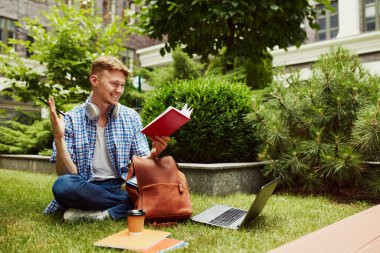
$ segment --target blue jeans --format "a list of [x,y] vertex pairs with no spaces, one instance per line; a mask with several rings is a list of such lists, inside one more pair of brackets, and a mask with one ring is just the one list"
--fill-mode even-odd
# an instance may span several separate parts
[[120,178],[101,181],[94,181],[88,182],[82,179],[81,176],[72,174],[66,174],[57,178],[57,179],[53,185],[53,194],[58,203],[65,208],[73,208],[85,210],[107,210],[112,218],[117,219],[126,218],[128,210],[133,209],[133,205],[129,198],[126,190],[122,190],[121,187],[124,182],[124,180]]

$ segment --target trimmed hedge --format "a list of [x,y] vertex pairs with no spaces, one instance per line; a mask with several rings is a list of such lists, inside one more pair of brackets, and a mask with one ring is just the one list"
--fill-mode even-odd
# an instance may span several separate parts
[[35,121],[32,125],[25,125],[21,123],[12,121],[6,121],[7,126],[0,126],[0,154],[32,154],[49,155],[51,152],[52,143],[53,139],[51,124],[49,119]]
[[191,120],[178,131],[171,136],[172,140],[169,145],[164,154],[170,154],[179,162],[215,163],[222,162],[234,162],[255,161],[256,157],[256,139],[253,130],[245,123],[244,118],[247,114],[251,112],[251,91],[247,86],[241,83],[235,82],[222,81],[214,79],[199,79],[187,81],[176,81],[152,92],[145,102],[142,112],[142,118],[144,126],[165,110],[169,105],[181,109],[187,103],[194,109]]

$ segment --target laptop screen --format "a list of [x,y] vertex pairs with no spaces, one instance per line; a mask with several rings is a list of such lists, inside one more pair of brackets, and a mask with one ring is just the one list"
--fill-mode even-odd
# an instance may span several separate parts
[[254,201],[250,207],[245,217],[240,226],[242,226],[246,225],[253,220],[258,217],[263,210],[267,202],[272,194],[278,183],[280,179],[281,178],[276,178],[276,179],[270,182],[263,186],[262,186],[260,191],[257,195]]

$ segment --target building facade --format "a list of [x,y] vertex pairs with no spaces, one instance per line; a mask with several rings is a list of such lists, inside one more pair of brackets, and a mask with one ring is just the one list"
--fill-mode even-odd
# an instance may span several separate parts
[[319,15],[318,20],[321,29],[317,31],[306,27],[308,39],[300,48],[290,47],[288,51],[282,50],[275,50],[271,51],[273,58],[273,65],[276,66],[284,65],[288,67],[295,67],[301,69],[301,75],[305,78],[311,75],[310,67],[313,62],[315,62],[322,53],[326,53],[334,46],[342,46],[358,54],[364,67],[374,74],[380,74],[380,0],[341,0],[339,1],[333,1],[332,4],[335,9],[334,13],[327,11],[325,15]]
[[[349,49],[360,56],[363,65],[373,73],[380,74],[380,0],[341,0],[330,2],[335,11],[326,11],[326,13],[319,12],[317,21],[320,26],[320,30],[312,30],[305,22],[304,27],[307,34],[307,38],[302,46],[298,48],[294,47],[289,47],[287,51],[279,49],[275,49],[270,51],[273,57],[273,66],[282,66],[300,68],[302,77],[307,78],[310,74],[310,65],[315,62],[322,53],[327,53],[331,47],[340,45]],[[167,54],[162,58],[158,51],[163,47],[163,44],[137,50],[142,67],[154,67],[169,64],[172,60],[170,54]],[[324,6],[316,6],[320,10],[324,9]]]

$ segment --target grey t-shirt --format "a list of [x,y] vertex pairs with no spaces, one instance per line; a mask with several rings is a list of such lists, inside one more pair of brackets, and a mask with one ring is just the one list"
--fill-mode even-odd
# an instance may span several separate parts
[[107,150],[106,142],[105,138],[104,127],[102,127],[97,124],[97,134],[93,160],[93,179],[96,181],[104,180],[118,177],[117,173],[112,163]]

